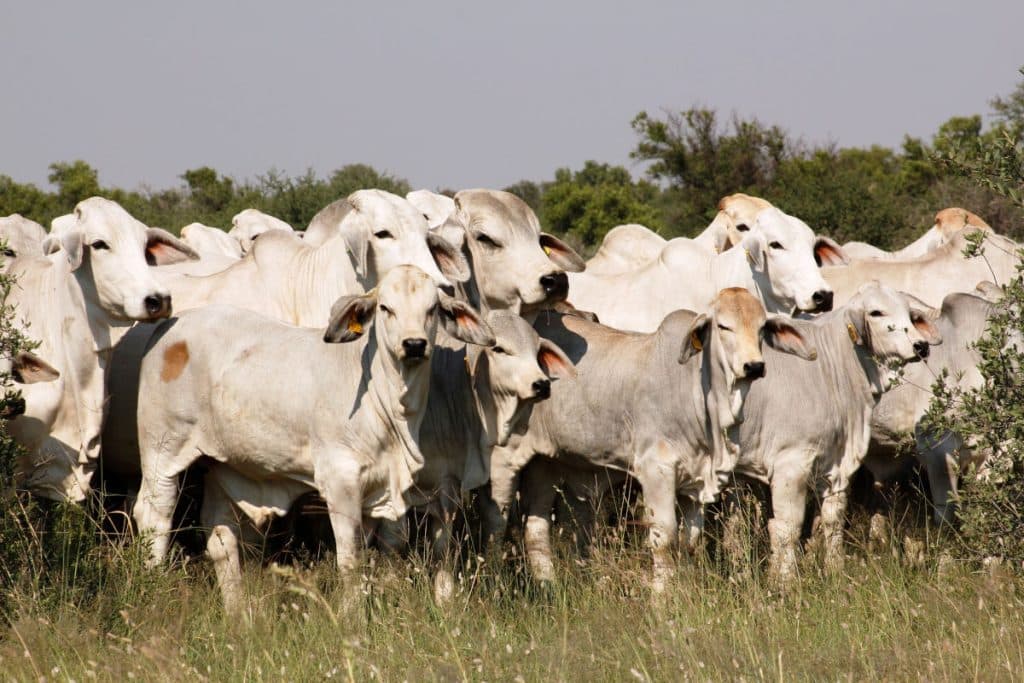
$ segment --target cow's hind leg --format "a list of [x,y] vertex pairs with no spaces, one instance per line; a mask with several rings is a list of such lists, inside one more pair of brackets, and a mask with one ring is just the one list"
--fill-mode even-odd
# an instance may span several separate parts
[[840,490],[826,490],[822,493],[821,514],[821,529],[824,545],[826,571],[833,573],[841,572],[844,562],[844,532],[845,526],[848,494],[845,486]]
[[442,483],[437,500],[430,505],[431,541],[431,550],[432,560],[435,566],[434,585],[435,600],[439,603],[446,603],[453,597],[455,589],[455,578],[454,573],[458,560],[454,542],[453,528],[460,502],[460,483],[452,479],[447,479]]
[[226,611],[230,614],[242,614],[244,607],[244,597],[241,571],[239,514],[213,475],[207,474],[205,481],[203,503],[200,516],[202,525],[208,530],[207,553],[213,564]]

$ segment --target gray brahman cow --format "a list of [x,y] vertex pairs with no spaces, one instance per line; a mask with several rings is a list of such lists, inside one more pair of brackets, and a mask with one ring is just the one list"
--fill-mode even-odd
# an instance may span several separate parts
[[[767,318],[761,304],[742,287],[721,291],[706,315],[681,310],[670,314],[653,334],[621,332],[574,316],[541,313],[535,325],[541,337],[555,342],[575,364],[577,375],[553,384],[551,399],[533,406],[528,420],[513,432],[507,446],[494,448],[491,463],[492,494],[501,514],[507,514],[515,493],[517,476],[535,456],[552,459],[568,469],[630,473],[640,482],[651,523],[649,540],[654,554],[655,588],[662,588],[675,569],[672,554],[677,539],[676,498],[679,492],[702,504],[713,500],[737,456],[723,433],[742,416],[744,397],[764,372],[761,341],[808,359],[814,352],[785,316]],[[528,516],[526,531],[527,551],[536,577],[549,580],[553,575],[548,537],[554,481],[523,482],[523,505]]]
[[821,503],[821,528],[824,535],[827,565],[835,570],[842,563],[842,536],[850,479],[862,462],[868,448],[873,410],[883,392],[890,386],[893,374],[887,364],[914,361],[928,356],[930,345],[942,342],[940,334],[928,317],[933,312],[914,298],[870,282],[843,306],[812,320],[792,320],[792,324],[817,352],[817,361],[809,364],[769,349],[765,353],[765,379],[752,384],[744,404],[745,419],[730,432],[730,439],[739,445],[735,473],[767,483],[771,489],[772,517],[768,524],[772,550],[771,566],[775,576],[784,581],[794,576],[808,493],[816,493]]
[[241,606],[238,511],[258,527],[286,511],[300,494],[314,488],[326,500],[336,541],[338,567],[344,571],[357,567],[362,519],[396,518],[407,510],[406,496],[424,463],[418,436],[429,396],[430,364],[438,321],[454,338],[485,346],[495,341],[485,323],[470,307],[439,292],[431,277],[411,265],[392,268],[371,293],[339,298],[325,331],[292,327],[243,310],[219,306],[190,311],[160,327],[142,364],[138,415],[143,481],[133,513],[141,531],[152,533],[152,563],[165,559],[180,473],[202,455],[215,461],[207,474],[201,520],[210,531],[207,550],[213,560],[226,606],[233,611]]
[[[945,297],[934,323],[943,341],[923,362],[907,366],[898,385],[882,397],[872,416],[871,444],[864,464],[878,482],[885,483],[906,468],[916,459],[900,447],[909,436],[915,443],[914,454],[925,470],[934,507],[933,512],[936,523],[952,523],[959,471],[968,464],[981,458],[982,454],[975,452],[954,432],[935,433],[921,423],[933,399],[933,384],[946,371],[945,384],[963,391],[979,388],[984,382],[978,366],[980,357],[974,345],[983,336],[995,304],[983,298],[965,293],[954,293]],[[879,534],[881,518],[872,519],[872,533]]]

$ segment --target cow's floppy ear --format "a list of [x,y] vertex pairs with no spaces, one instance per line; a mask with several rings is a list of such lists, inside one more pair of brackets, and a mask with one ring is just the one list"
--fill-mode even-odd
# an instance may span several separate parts
[[374,290],[365,294],[344,296],[338,299],[332,307],[328,324],[323,338],[326,343],[342,343],[354,341],[359,338],[365,333],[375,314],[377,301],[377,294]]
[[360,220],[355,222],[357,224],[342,231],[343,238],[354,268],[358,277],[361,278],[365,277],[367,270],[367,255],[369,236],[369,229],[365,224],[365,220]]
[[575,378],[577,373],[575,366],[558,346],[549,340],[541,338],[537,355],[538,364],[547,376],[552,379]]
[[541,232],[539,240],[540,244],[549,259],[563,270],[567,272],[582,272],[585,268],[585,262],[574,250],[561,240],[549,234]]
[[45,254],[52,254],[58,251],[63,250],[66,255],[70,265],[70,270],[75,271],[80,267],[83,259],[84,245],[84,239],[80,230],[75,229],[67,231],[57,236],[51,235],[43,242],[43,250]]
[[749,262],[756,271],[763,271],[765,267],[764,253],[766,246],[762,236],[755,234],[748,234],[739,245],[744,251]]
[[432,231],[427,232],[427,245],[441,273],[451,281],[464,282],[470,278],[470,269],[467,261],[461,250],[453,245],[440,235]]
[[819,267],[823,266],[840,265],[849,265],[849,258],[840,245],[830,238],[823,236],[818,236],[815,241],[814,250],[815,259]]
[[466,236],[465,228],[457,220],[454,215],[449,217],[442,225],[431,231],[442,237],[461,252],[465,244]]
[[184,242],[161,228],[149,227],[146,231],[147,242],[146,249],[146,260],[149,265],[167,265],[180,262],[200,259],[199,254]]
[[438,310],[446,332],[453,337],[467,343],[488,347],[495,345],[495,338],[491,329],[479,314],[469,304],[438,291],[439,305]]
[[817,360],[817,350],[810,346],[806,339],[790,318],[783,316],[772,316],[767,319],[764,330],[764,340],[769,346],[778,351],[795,355],[806,360]]
[[700,314],[694,318],[682,342],[678,363],[683,364],[702,351],[708,340],[710,328],[709,321],[706,315]]
[[60,375],[59,371],[31,352],[21,351],[16,356],[12,364],[12,375],[16,383],[25,384],[31,384],[39,382],[47,382],[56,380]]

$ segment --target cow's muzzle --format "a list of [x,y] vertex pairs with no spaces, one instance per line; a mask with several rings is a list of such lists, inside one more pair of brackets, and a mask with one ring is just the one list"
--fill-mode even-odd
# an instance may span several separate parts
[[832,291],[824,290],[820,290],[812,293],[812,301],[815,307],[811,312],[818,313],[831,311],[833,307],[834,295]]
[[402,340],[402,347],[404,354],[404,360],[409,361],[419,361],[426,358],[427,340],[422,338],[410,338]]
[[172,309],[170,295],[147,295],[144,300],[144,305],[147,315],[152,319],[157,319],[169,317]]
[[545,293],[546,298],[550,301],[558,301],[567,299],[569,287],[567,275],[561,271],[557,271],[541,276],[540,283]]

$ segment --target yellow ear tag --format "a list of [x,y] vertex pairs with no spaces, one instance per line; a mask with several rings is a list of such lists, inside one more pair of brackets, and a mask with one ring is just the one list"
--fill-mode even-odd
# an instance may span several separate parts
[[696,332],[691,332],[690,342],[693,347],[696,351],[702,351],[702,344]]
[[362,324],[354,319],[349,321],[348,326],[348,331],[354,334],[362,334],[363,330]]
[[544,251],[546,255],[550,255],[551,251],[553,250],[549,247],[543,244],[542,248]]
[[854,325],[851,323],[847,324],[848,331],[851,341],[855,344],[859,342],[859,335],[858,335]]

